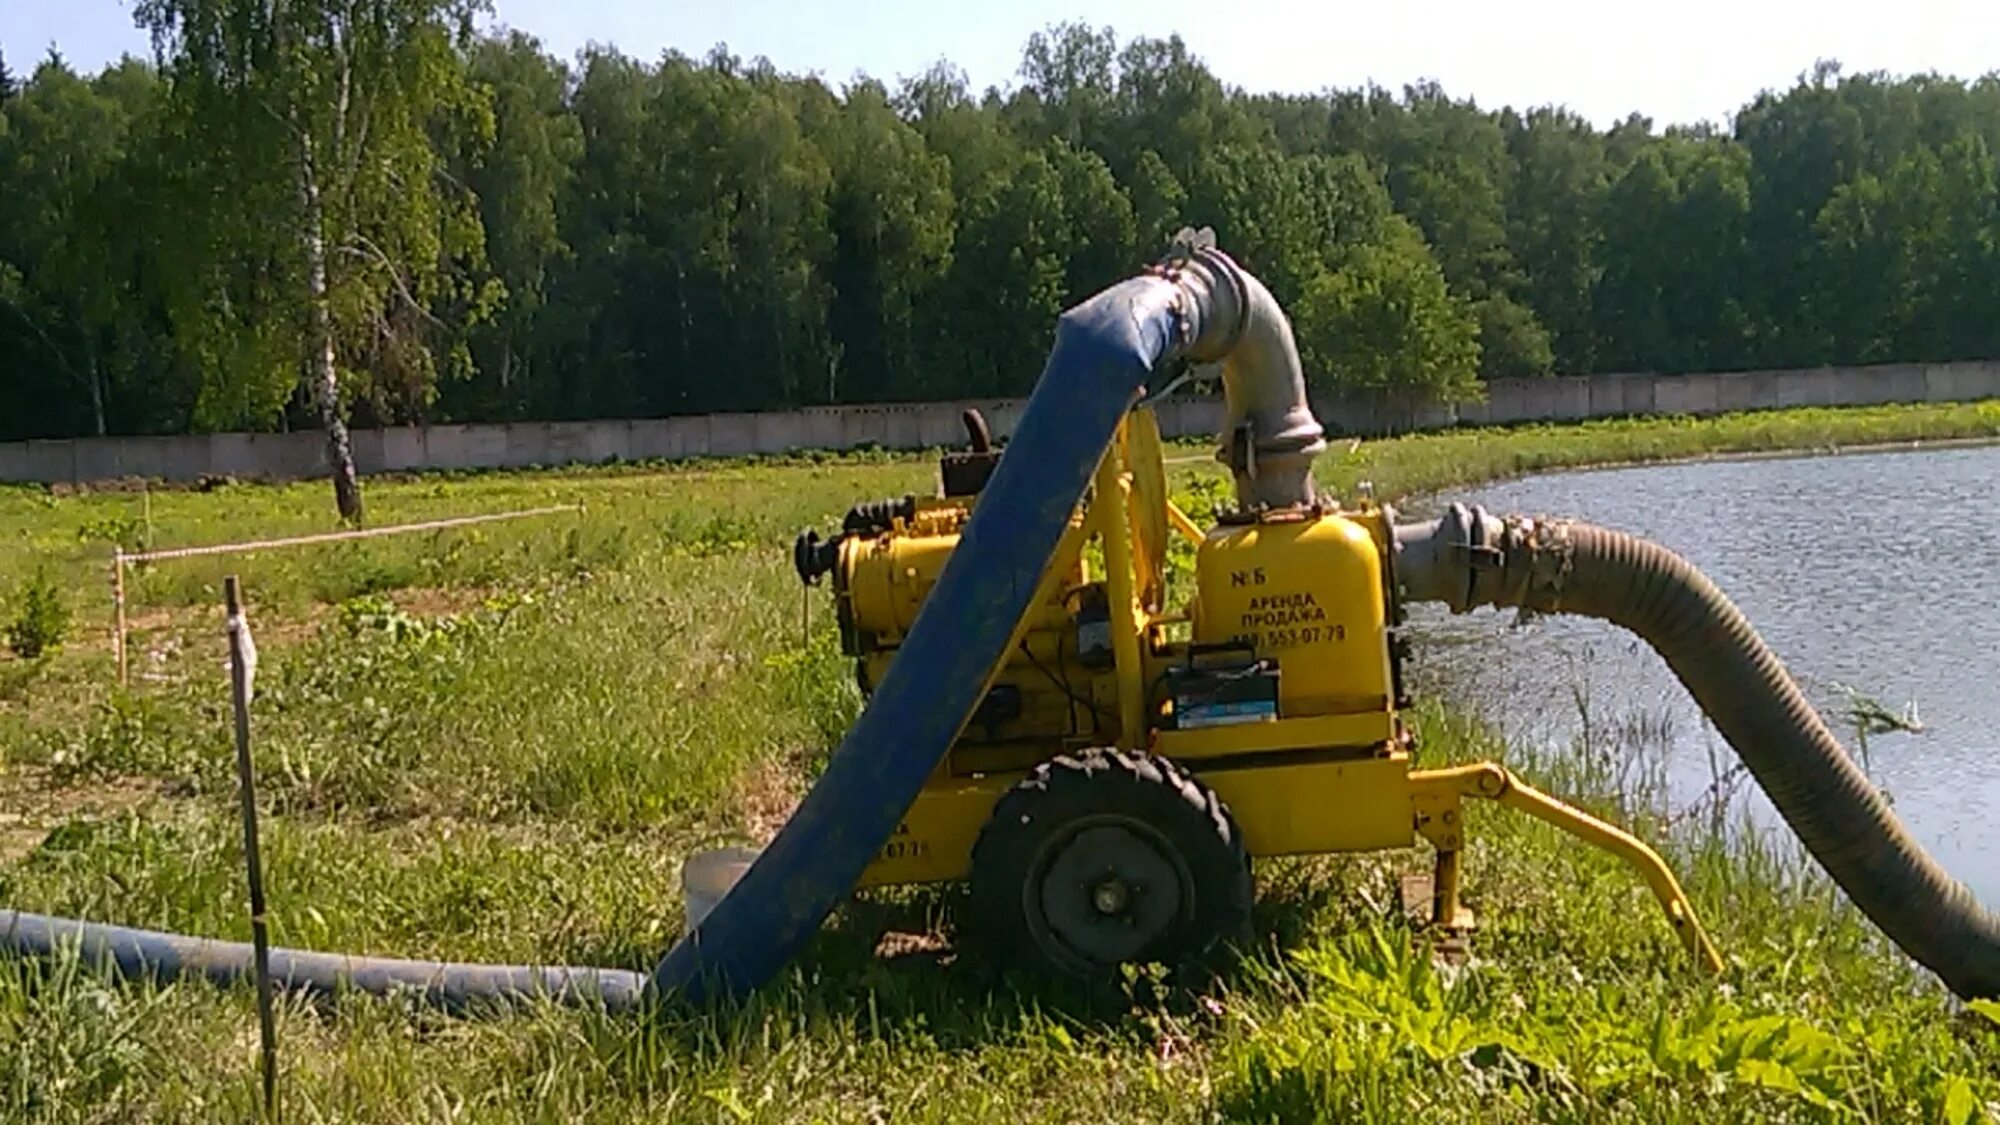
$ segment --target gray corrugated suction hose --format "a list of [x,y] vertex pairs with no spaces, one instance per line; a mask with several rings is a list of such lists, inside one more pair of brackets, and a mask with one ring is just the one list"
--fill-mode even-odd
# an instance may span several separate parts
[[1860,909],[1900,947],[1963,998],[2000,996],[2000,918],[1985,909],[1912,838],[1878,790],[1858,767],[1742,613],[1705,575],[1671,550],[1628,534],[1568,520],[1496,519],[1482,511],[1456,506],[1442,520],[1397,527],[1397,570],[1405,599],[1442,601],[1458,613],[1482,605],[1596,617],[1632,630],[1660,654],[1739,756],[1807,849]]

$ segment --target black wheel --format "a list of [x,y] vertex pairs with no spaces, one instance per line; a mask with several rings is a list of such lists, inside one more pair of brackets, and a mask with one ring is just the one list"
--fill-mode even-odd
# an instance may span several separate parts
[[1247,855],[1233,817],[1209,788],[1164,758],[1112,749],[1099,749],[1042,763],[997,803],[973,850],[968,908],[979,942],[1004,961],[1044,968],[1079,977],[1102,977],[1123,963],[1161,962],[1172,968],[1203,960],[1221,944],[1247,931],[1253,895]]

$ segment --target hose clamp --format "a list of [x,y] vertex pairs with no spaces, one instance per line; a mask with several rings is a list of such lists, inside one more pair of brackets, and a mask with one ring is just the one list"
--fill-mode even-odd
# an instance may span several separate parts
[[1451,607],[1457,612],[1465,612],[1477,604],[1482,573],[1500,571],[1505,566],[1505,553],[1501,546],[1490,541],[1489,521],[1483,508],[1453,502],[1446,513],[1444,526],[1449,527],[1448,546],[1464,554],[1465,593],[1462,602]]

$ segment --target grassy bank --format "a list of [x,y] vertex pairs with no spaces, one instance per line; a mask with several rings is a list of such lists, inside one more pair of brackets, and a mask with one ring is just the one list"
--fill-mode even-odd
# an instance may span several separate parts
[[[678,863],[695,848],[770,832],[858,707],[822,598],[806,622],[785,546],[800,527],[831,525],[850,502],[927,487],[927,461],[881,458],[379,481],[369,495],[377,523],[577,502],[585,513],[329,549],[160,564],[134,577],[135,686],[111,688],[102,562],[112,544],[173,546],[324,529],[325,485],[65,496],[0,489],[0,592],[38,566],[61,578],[81,631],[44,664],[0,661],[0,904],[140,925],[244,937],[215,593],[224,572],[245,576],[265,653],[257,716],[275,940],[382,954],[644,966],[679,933]],[[1241,970],[1197,996],[1134,984],[1125,996],[1082,998],[991,975],[949,953],[949,895],[885,893],[845,909],[793,971],[743,1009],[643,1021],[548,1010],[485,1021],[449,1020],[382,1000],[282,1011],[286,1102],[297,1120],[1596,1120],[1975,1119],[2000,1098],[2000,1040],[1900,958],[1824,882],[1764,845],[1722,846],[1728,825],[1669,805],[1626,756],[1497,745],[1433,704],[1420,715],[1428,761],[1503,755],[1520,771],[1664,843],[1731,964],[1719,983],[1694,976],[1640,884],[1615,862],[1499,810],[1476,809],[1466,889],[1483,922],[1469,965],[1441,970],[1417,949],[1397,904],[1397,877],[1425,866],[1423,852],[1261,864],[1258,930],[1267,943]],[[241,1120],[254,1114],[254,1004],[204,986],[109,985],[73,966],[0,966],[0,1117],[29,1120]],[[1343,490],[1366,478],[1389,496],[1565,465],[2000,434],[2000,404],[1826,411],[1421,436],[1330,451],[1321,480]],[[1212,467],[1177,466],[1184,492],[1212,491]]]

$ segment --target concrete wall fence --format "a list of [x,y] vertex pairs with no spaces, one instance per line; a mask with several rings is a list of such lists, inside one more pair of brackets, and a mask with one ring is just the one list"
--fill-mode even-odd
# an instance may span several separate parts
[[[436,425],[353,431],[356,460],[362,473],[508,468],[782,453],[805,450],[910,449],[963,444],[962,410],[981,408],[997,436],[1012,432],[1024,400],[985,401],[811,408],[791,411],[680,416],[662,419]],[[1335,400],[1315,404],[1330,431],[1362,436],[1464,425],[1491,425],[1661,414],[1701,415],[1781,407],[1965,401],[2000,398],[2000,361],[1677,375],[1612,375],[1501,380],[1490,383],[1484,403],[1407,410]],[[116,437],[0,443],[0,482],[79,483],[135,478],[185,482],[207,477],[291,479],[326,475],[323,437],[318,431],[277,434],[226,433],[161,437]],[[1163,431],[1172,437],[1212,434],[1222,425],[1222,401],[1216,396],[1172,398],[1157,404]]]

